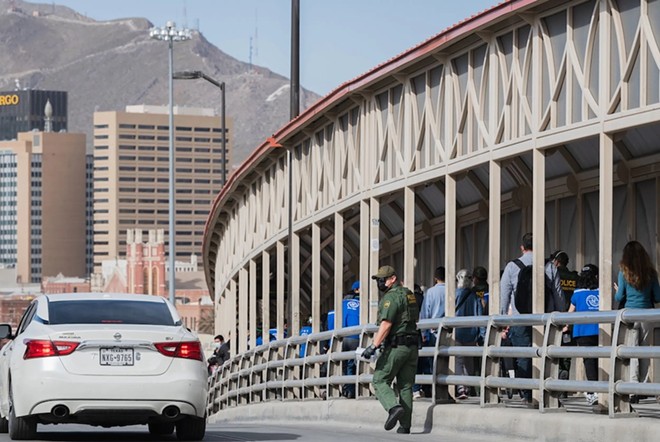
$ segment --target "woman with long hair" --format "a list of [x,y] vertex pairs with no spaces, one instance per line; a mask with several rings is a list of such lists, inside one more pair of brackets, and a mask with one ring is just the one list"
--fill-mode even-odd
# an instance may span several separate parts
[[[660,303],[660,286],[658,282],[658,274],[648,253],[638,241],[630,241],[624,246],[618,277],[618,282],[615,286],[615,300],[621,304],[625,303],[625,308],[653,308],[655,303]],[[648,375],[649,359],[643,359],[638,362],[635,358],[631,362],[632,381],[648,382]],[[642,322],[636,322],[633,327],[637,332],[637,345],[649,345],[655,325],[650,323]],[[637,375],[636,369],[640,370]]]

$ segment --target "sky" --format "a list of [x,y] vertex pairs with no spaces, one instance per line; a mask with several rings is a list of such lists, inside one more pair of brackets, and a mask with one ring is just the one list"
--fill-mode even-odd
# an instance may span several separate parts
[[[457,3],[453,0],[300,0],[300,85],[323,96],[337,87],[468,17],[493,6],[502,0],[464,0]],[[133,17],[145,17],[156,26],[163,26],[170,19],[178,25],[198,30],[212,43],[224,52],[239,60],[262,66],[286,77],[290,78],[291,20],[291,0],[55,0],[55,4],[67,6],[91,18],[99,21]]]

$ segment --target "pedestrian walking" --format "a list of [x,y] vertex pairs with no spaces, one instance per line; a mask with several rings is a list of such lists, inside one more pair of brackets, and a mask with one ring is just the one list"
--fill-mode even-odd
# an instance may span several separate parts
[[[382,352],[376,363],[373,381],[376,396],[388,414],[384,427],[388,431],[392,429],[399,423],[398,433],[406,434],[410,433],[413,403],[412,392],[416,371],[419,347],[419,336],[416,324],[419,318],[419,310],[414,293],[401,285],[393,267],[383,265],[372,278],[377,281],[379,290],[383,293],[378,309],[378,330],[373,339],[373,343],[364,350],[363,357],[367,359],[374,355],[378,348],[382,348]],[[398,394],[391,386],[396,378]]]
[[[615,300],[619,303],[619,307],[634,308],[654,308],[655,304],[660,302],[660,285],[658,281],[658,273],[648,253],[641,243],[637,241],[630,241],[624,247],[617,279],[618,283],[614,285],[616,291]],[[634,323],[633,330],[633,339],[637,345],[647,346],[651,345],[655,328],[659,325],[653,322],[645,322],[639,321]],[[644,358],[633,358],[630,362],[632,382],[650,382],[651,378],[649,368],[651,360]],[[638,397],[633,397],[630,401],[635,402]]]

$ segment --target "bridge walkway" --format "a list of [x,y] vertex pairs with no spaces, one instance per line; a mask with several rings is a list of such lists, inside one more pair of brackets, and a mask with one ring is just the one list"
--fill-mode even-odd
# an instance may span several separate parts
[[[335,432],[334,439],[363,440],[425,440],[500,441],[595,441],[602,442],[628,440],[641,441],[657,440],[657,436],[660,432],[660,406],[655,398],[643,399],[634,407],[640,417],[613,419],[599,413],[599,409],[588,406],[583,396],[576,394],[562,400],[563,410],[541,413],[537,410],[524,408],[516,397],[497,407],[480,408],[478,398],[472,398],[453,404],[432,404],[430,399],[419,399],[414,402],[413,424],[410,436],[397,434],[394,430],[387,432],[382,427],[387,414],[375,399],[340,399],[325,401],[279,401],[254,404],[223,410],[210,417],[210,423],[219,425],[220,431],[238,426],[279,428],[281,432],[288,427],[318,429],[318,440],[326,440],[324,426],[328,426]],[[280,439],[253,439],[258,440],[284,440]]]

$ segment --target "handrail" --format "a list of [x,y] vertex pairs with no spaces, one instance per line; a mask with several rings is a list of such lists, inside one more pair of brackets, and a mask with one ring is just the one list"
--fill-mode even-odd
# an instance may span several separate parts
[[[500,388],[538,390],[539,412],[563,409],[558,396],[563,392],[591,391],[603,394],[610,417],[637,416],[631,405],[631,395],[660,395],[660,383],[640,383],[631,381],[630,358],[645,359],[660,358],[660,346],[639,346],[634,342],[635,322],[660,322],[660,309],[624,309],[615,311],[534,314],[505,316],[451,317],[421,320],[418,324],[419,330],[431,330],[438,335],[435,345],[420,348],[420,357],[431,357],[434,374],[417,375],[415,383],[432,386],[432,399],[434,403],[453,402],[448,390],[453,384],[480,387],[480,406],[485,407],[502,403]],[[348,337],[357,335],[360,346],[367,347],[378,328],[372,323],[269,342],[229,359],[209,379],[208,416],[232,407],[272,400],[321,400],[340,397],[343,384],[355,385],[356,398],[373,397],[371,383],[374,367],[368,362],[356,361],[356,375],[342,374],[342,362],[355,358],[354,351],[342,351],[342,343]],[[609,379],[596,381],[559,379],[559,359],[576,357],[610,359],[605,374]],[[565,325],[599,323],[612,337],[612,345],[593,347],[561,347],[562,330]],[[512,326],[531,326],[543,335],[540,345],[529,347],[502,346],[501,329]],[[500,366],[504,357],[529,358],[537,360],[532,379],[513,378],[501,376]],[[486,329],[485,345],[479,347],[456,345],[452,330],[465,327],[482,327]],[[473,376],[456,375],[449,359],[457,356],[481,357],[481,370]]]

